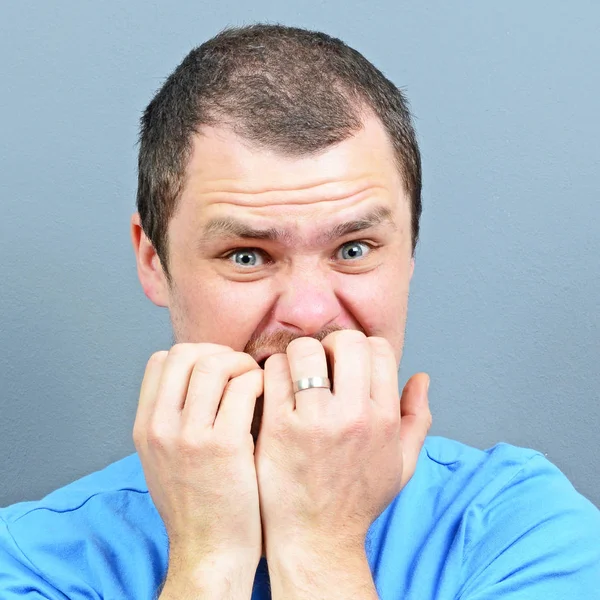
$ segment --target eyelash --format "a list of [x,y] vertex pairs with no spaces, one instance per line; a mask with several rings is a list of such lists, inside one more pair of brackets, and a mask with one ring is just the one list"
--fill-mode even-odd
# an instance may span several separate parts
[[[222,257],[224,261],[229,261],[234,254],[244,251],[249,252],[254,252],[263,254],[264,257],[269,255],[263,250],[259,248],[249,247],[240,247],[232,250]],[[348,246],[352,244],[363,244],[369,248],[369,253],[377,248],[377,246],[371,243],[367,242],[363,240],[353,240],[345,243],[338,247],[336,254],[342,247]],[[232,261],[233,266],[238,267],[242,270],[249,270],[253,267],[241,267]],[[345,261],[348,262],[354,262],[361,259],[354,259],[356,260]]]

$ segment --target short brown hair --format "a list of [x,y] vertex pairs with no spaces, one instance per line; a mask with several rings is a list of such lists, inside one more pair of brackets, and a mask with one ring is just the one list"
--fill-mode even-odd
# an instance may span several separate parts
[[418,239],[421,210],[421,166],[419,150],[406,99],[400,90],[363,56],[340,40],[319,32],[279,25],[257,24],[239,28],[229,28],[190,52],[157,92],[141,117],[137,202],[142,228],[152,243],[168,276],[167,229],[183,187],[185,171],[192,147],[192,136],[204,125],[227,124],[235,132],[260,148],[268,148],[289,156],[301,156],[313,154],[350,137],[360,129],[365,108],[373,112],[382,122],[392,142],[398,164],[411,204],[411,227],[413,256]]

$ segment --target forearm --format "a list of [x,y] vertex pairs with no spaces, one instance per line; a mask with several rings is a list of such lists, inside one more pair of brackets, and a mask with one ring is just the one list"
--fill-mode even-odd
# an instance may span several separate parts
[[378,600],[378,596],[364,550],[346,554],[305,552],[294,550],[268,559],[270,579],[273,600],[347,600],[351,598],[359,598],[363,600]]

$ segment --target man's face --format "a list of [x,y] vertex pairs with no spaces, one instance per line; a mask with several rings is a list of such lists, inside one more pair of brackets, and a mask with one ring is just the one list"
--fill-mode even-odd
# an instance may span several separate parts
[[151,245],[139,228],[139,218],[134,214],[132,228],[140,278],[146,294],[156,304],[169,307],[176,342],[212,342],[250,353],[258,362],[277,352],[285,352],[288,343],[297,337],[310,336],[321,339],[336,329],[357,329],[369,336],[384,336],[394,348],[398,365],[402,354],[409,287],[414,265],[411,255],[410,205],[394,159],[393,149],[380,122],[372,117],[355,136],[310,158],[286,158],[274,152],[257,150],[226,128],[203,128],[202,135],[195,136],[182,195],[168,229],[170,271],[173,284],[169,286]]

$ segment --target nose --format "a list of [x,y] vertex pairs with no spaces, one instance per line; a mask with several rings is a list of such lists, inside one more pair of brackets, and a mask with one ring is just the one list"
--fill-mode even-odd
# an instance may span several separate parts
[[289,328],[297,329],[301,336],[311,336],[318,333],[337,319],[343,309],[336,295],[331,275],[327,270],[305,266],[287,274],[282,278],[279,297],[274,312],[274,317],[278,323]]

